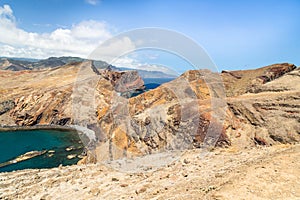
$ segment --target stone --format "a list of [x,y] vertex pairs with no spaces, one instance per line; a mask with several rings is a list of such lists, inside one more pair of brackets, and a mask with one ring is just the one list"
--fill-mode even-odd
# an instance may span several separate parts
[[113,176],[112,181],[119,181],[119,179],[114,177]]
[[68,147],[64,150],[69,151],[71,151],[75,148],[72,146]]
[[184,164],[189,164],[191,162],[189,160],[185,159],[183,161]]
[[68,157],[66,158],[71,159],[76,158],[77,155],[75,154],[71,154],[66,156]]

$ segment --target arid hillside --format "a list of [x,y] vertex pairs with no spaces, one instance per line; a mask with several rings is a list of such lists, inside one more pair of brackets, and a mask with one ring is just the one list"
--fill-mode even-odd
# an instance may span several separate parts
[[[4,70],[0,71],[0,124],[9,126],[60,125],[64,126],[79,125],[89,129],[95,135],[94,140],[87,143],[88,155],[80,163],[85,165],[62,167],[53,169],[29,170],[0,174],[0,199],[22,199],[30,197],[37,199],[117,199],[229,199],[300,199],[299,180],[300,102],[300,69],[294,65],[285,63],[272,65],[252,70],[240,71],[224,71],[219,74],[203,70],[188,71],[176,79],[157,88],[129,98],[132,91],[144,89],[144,83],[136,72],[116,72],[109,70],[98,70],[89,62],[68,64],[57,68],[32,71],[14,71]],[[124,158],[130,158],[132,172],[122,172]]]
[[[297,145],[278,145],[270,147],[250,148],[240,151],[234,148],[219,148],[202,156],[202,153],[200,149],[186,151],[179,159],[154,171],[138,169],[141,172],[128,172],[116,171],[108,165],[95,164],[83,165],[78,165],[48,169],[23,170],[9,173],[0,173],[0,198],[5,199],[43,199],[47,200],[58,199],[112,199],[157,199],[161,200],[168,199],[207,199],[211,200],[252,199],[283,199],[296,200],[300,198],[299,180],[300,172],[300,147],[298,143]],[[162,153],[162,159],[166,159]]]

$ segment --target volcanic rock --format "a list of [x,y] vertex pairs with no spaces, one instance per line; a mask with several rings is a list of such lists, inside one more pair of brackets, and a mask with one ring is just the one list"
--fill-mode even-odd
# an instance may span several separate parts
[[[115,159],[125,157],[131,157],[169,150],[176,150],[197,148],[207,144],[212,146],[216,144],[222,146],[232,145],[244,148],[257,145],[272,145],[282,143],[292,143],[299,142],[300,125],[300,90],[300,70],[293,65],[285,63],[272,65],[254,70],[236,71],[227,71],[220,74],[212,73],[207,70],[194,70],[186,72],[178,78],[157,88],[131,98],[123,98],[122,94],[136,90],[143,89],[144,83],[136,72],[115,72],[111,70],[104,70],[98,71],[91,62],[85,62],[81,64],[75,62],[58,68],[35,71],[0,71],[1,83],[0,82],[1,107],[0,121],[11,125],[26,126],[41,124],[49,125],[53,124],[64,125],[76,124],[83,126],[94,134],[93,141],[88,141],[98,160]],[[89,79],[88,73],[92,74],[94,78]],[[82,81],[88,80],[85,86]],[[90,158],[86,160],[95,160],[95,158]],[[14,124],[10,124],[13,119]]]
[[[97,72],[93,66],[92,62],[84,62],[82,63],[73,63],[57,68],[49,69],[45,69],[37,71],[20,71],[16,72],[10,71],[0,71],[1,82],[0,83],[0,92],[1,96],[0,101],[0,117],[1,121],[5,121],[7,125],[30,126],[39,124],[48,125],[53,124],[62,125],[71,124],[74,119],[72,115],[73,111],[72,99],[72,95],[74,92],[74,83],[78,82],[78,75],[79,69],[86,65],[91,69],[93,69],[98,78],[100,90],[104,93],[107,89],[111,91],[114,89],[106,85],[111,85],[110,81],[114,82],[118,82],[117,77],[113,80],[107,80]],[[143,83],[137,73],[133,71],[127,75],[127,72],[122,73],[122,83],[127,86],[128,91],[143,89]],[[10,110],[10,115],[2,115]],[[127,92],[125,87],[121,92]],[[16,124],[11,124],[12,120]],[[123,77],[128,77],[124,79]],[[11,119],[6,119],[8,117]]]

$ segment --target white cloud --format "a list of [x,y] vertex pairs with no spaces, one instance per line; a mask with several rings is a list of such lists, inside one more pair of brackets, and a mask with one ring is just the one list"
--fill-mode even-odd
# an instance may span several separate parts
[[104,60],[110,63],[114,62],[117,59],[125,54],[135,50],[136,48],[135,44],[134,44],[130,38],[126,37],[115,37],[117,38],[113,38],[103,43],[99,46],[95,50],[89,57],[91,59],[100,60]]
[[0,17],[4,19],[2,20],[7,22],[10,21],[15,21],[15,17],[13,16],[13,12],[9,5],[5,5],[2,7],[0,7]]
[[74,36],[77,38],[90,39],[94,39],[92,38],[104,40],[112,36],[111,35],[106,29],[107,29],[107,26],[104,22],[100,23],[96,21],[91,20],[89,21],[84,21],[80,23],[73,27],[72,31]]
[[85,0],[88,4],[95,5],[96,5],[101,1],[97,0]]
[[116,66],[128,68],[135,69],[137,69],[139,65],[143,65],[135,59],[131,58],[128,56],[124,56],[114,60],[114,62],[110,63]]
[[103,41],[111,37],[111,34],[106,23],[92,20],[87,21],[83,21],[77,24],[72,25],[70,28],[59,28],[49,33],[42,33],[28,32],[18,27],[12,10],[9,5],[4,5],[2,8],[0,5],[0,52],[1,56],[5,56],[45,58],[51,56],[60,56],[65,55],[86,57]]
[[[169,68],[156,64],[149,64],[142,60],[146,57],[152,61],[158,58],[158,54],[151,53],[140,56],[141,58],[133,52],[136,48],[137,44],[140,44],[144,41],[138,40],[134,42],[127,36],[117,37],[107,40],[112,37],[112,35],[106,23],[92,20],[87,21],[83,21],[68,28],[66,27],[61,27],[49,33],[39,33],[26,31],[18,27],[12,10],[9,5],[4,5],[2,8],[0,5],[0,56],[15,57],[40,58],[47,58],[53,56],[77,56],[85,58],[90,58],[98,60],[103,60],[117,66],[138,69],[142,69],[150,71],[162,71],[170,74],[174,74]],[[104,43],[100,45],[103,41]]]
[[153,64],[155,63],[150,64],[145,62],[142,62],[136,59],[129,56],[123,56],[113,60],[115,61],[110,64],[120,67],[124,67],[127,68],[144,70],[151,71],[158,71],[163,72],[167,74],[178,76],[181,73],[179,73],[170,67],[165,66],[160,64]]

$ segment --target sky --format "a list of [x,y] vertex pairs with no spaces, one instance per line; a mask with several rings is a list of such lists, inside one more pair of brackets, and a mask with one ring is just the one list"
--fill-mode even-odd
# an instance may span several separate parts
[[[131,0],[125,1],[107,0],[0,0],[0,56],[35,58],[46,58],[52,56],[73,56],[88,57],[92,51],[104,41],[125,31],[147,27],[156,27],[175,31],[188,37],[201,46],[207,53],[220,70],[224,69],[228,70],[256,68],[275,63],[286,62],[300,65],[300,1],[296,0],[277,1],[257,0],[246,1],[190,0],[180,0],[176,1],[166,0]],[[187,63],[176,56],[158,51],[150,51],[146,52],[137,52],[123,57],[118,64],[129,67],[144,66],[152,62],[163,66],[176,65],[176,70],[181,72]],[[150,59],[155,56],[156,60]]]

